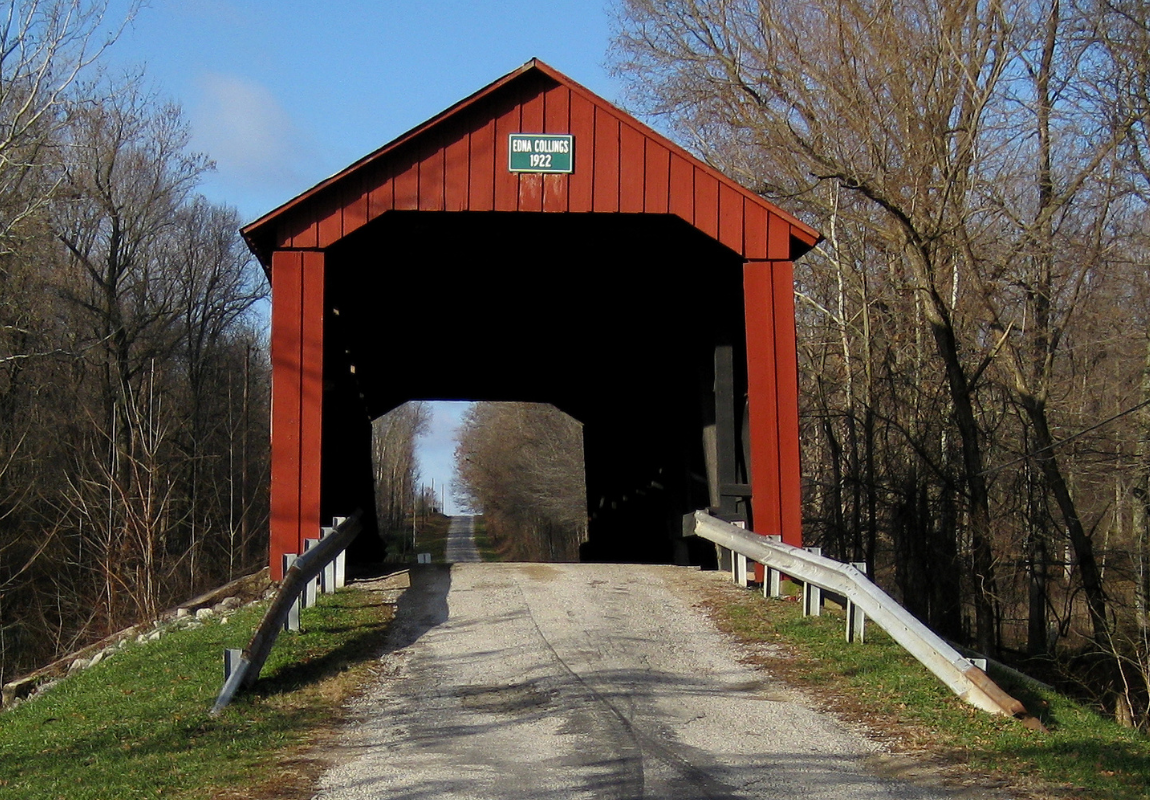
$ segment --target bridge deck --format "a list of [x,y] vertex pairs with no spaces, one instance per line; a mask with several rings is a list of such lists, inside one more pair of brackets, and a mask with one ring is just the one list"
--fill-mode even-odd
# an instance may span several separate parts
[[801,699],[739,662],[733,647],[692,604],[713,575],[670,566],[481,564],[428,567],[412,573],[412,587],[403,595],[383,678],[356,706],[357,720],[346,733],[347,760],[324,776],[322,800],[386,797],[419,798],[848,798],[923,798],[943,796],[936,791],[875,776],[866,766],[875,746],[805,706]]

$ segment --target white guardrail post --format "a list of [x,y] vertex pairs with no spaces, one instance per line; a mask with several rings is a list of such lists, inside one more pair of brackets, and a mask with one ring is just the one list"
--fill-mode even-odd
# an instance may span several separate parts
[[[841,563],[806,550],[781,543],[776,536],[761,536],[741,529],[710,516],[704,512],[696,512],[686,526],[686,532],[706,538],[722,548],[763,564],[767,571],[766,592],[777,593],[778,574],[785,574],[808,585],[844,596],[848,602],[848,616],[853,607],[855,616],[848,621],[848,637],[861,641],[863,622],[867,616],[935,675],[962,700],[990,713],[1016,717],[1028,716],[1025,707],[995,684],[982,669],[964,657],[886,594],[853,565]],[[804,590],[804,609],[808,608],[808,596]]]

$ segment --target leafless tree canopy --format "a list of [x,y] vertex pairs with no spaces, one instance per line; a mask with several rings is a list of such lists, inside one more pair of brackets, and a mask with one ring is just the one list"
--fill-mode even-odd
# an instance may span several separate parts
[[1150,346],[1147,334],[1147,136],[1150,65],[1146,4],[1121,0],[1048,0],[1042,3],[818,0],[622,0],[618,5],[614,66],[630,88],[630,101],[735,179],[801,213],[828,236],[819,250],[798,264],[799,337],[801,342],[806,535],[840,557],[867,560],[913,611],[949,636],[969,639],[989,653],[1102,654],[1090,679],[1104,705],[1126,720],[1146,724],[1150,714],[1146,489]]
[[380,532],[388,549],[390,557],[403,558],[408,554],[417,506],[423,496],[416,450],[419,438],[428,432],[430,413],[426,403],[414,400],[373,421],[373,466],[375,473],[376,506]]
[[93,71],[119,21],[105,19],[104,4],[74,0],[24,0],[0,15],[0,682],[84,641],[153,615],[168,605],[252,568],[266,559],[268,364],[255,304],[266,296],[266,282],[239,238],[237,213],[195,195],[196,183],[211,164],[188,150],[188,130],[179,108],[159,101],[134,78],[112,80]]
[[473,404],[463,420],[456,455],[456,495],[463,504],[484,515],[489,534],[502,544],[509,559],[525,561],[576,561],[587,534],[586,496],[581,423],[552,406],[532,403],[489,402]]

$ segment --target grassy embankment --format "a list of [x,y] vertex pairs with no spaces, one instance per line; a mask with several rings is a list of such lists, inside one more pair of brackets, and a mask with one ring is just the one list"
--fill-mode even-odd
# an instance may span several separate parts
[[418,530],[416,544],[414,550],[418,553],[425,552],[430,553],[433,562],[443,562],[445,558],[447,536],[451,518],[440,514],[419,517],[417,526]]
[[802,618],[798,602],[763,599],[759,594],[724,587],[710,603],[719,626],[747,641],[783,645],[782,650],[756,648],[752,657],[791,684],[804,688],[834,710],[862,721],[911,751],[930,753],[946,762],[1000,777],[1034,797],[1073,798],[1077,800],[1132,800],[1150,797],[1150,737],[1121,727],[1084,706],[1033,684],[1022,684],[992,669],[992,677],[1040,718],[1049,731],[1030,730],[1018,722],[982,713],[959,701],[942,684],[873,624],[868,625],[865,645],[846,644],[843,615],[833,612],[818,618]]
[[235,611],[225,625],[216,618],[199,628],[169,632],[158,641],[133,644],[93,668],[71,675],[39,697],[0,714],[0,797],[22,800],[106,800],[110,798],[308,798],[323,763],[308,756],[308,745],[336,725],[342,704],[369,675],[392,611],[374,592],[346,591],[322,597],[319,606],[303,611],[303,632],[281,634],[254,693],[243,694],[216,720],[207,715],[222,682],[222,649],[245,647],[263,612],[264,604]]
[[480,516],[475,516],[475,532],[474,539],[481,558],[485,562],[494,562],[503,561],[504,557],[499,551],[495,542],[491,536],[489,536],[484,517]]

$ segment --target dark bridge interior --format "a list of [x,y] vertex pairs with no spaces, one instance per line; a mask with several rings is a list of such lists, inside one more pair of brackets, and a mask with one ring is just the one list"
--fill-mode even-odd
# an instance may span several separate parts
[[[586,560],[645,561],[697,560],[678,536],[682,514],[710,505],[703,429],[715,425],[715,347],[730,346],[732,368],[727,379],[736,425],[743,414],[746,384],[742,257],[671,215],[392,211],[328,248],[325,282],[322,518],[356,507],[372,509],[369,420],[413,399],[517,400],[552,403],[584,424],[590,540],[582,553]],[[378,536],[365,535],[352,550],[352,559],[375,560]],[[737,447],[738,472],[746,482],[744,447]]]

